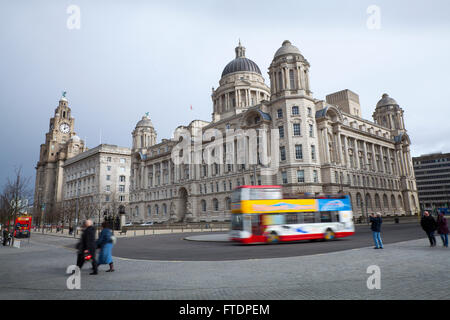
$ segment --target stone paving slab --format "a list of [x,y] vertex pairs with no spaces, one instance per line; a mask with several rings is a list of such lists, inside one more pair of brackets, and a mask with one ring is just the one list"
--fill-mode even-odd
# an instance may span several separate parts
[[[198,300],[221,299],[289,300],[294,299],[389,299],[449,299],[450,279],[447,275],[450,262],[450,251],[440,246],[433,248],[428,247],[428,239],[422,239],[391,244],[383,250],[374,250],[370,247],[330,253],[297,257],[230,261],[184,262],[148,261],[114,258],[117,271],[113,273],[105,273],[107,266],[102,266],[99,276],[90,276],[88,266],[82,270],[81,290],[68,290],[66,286],[67,276],[65,272],[68,265],[75,263],[75,252],[62,247],[68,243],[73,243],[74,239],[58,239],[46,236],[35,236],[29,245],[19,249],[4,247],[0,247],[0,299],[179,299]],[[381,272],[381,290],[369,290],[366,284],[368,277],[367,268],[372,265],[379,265]]]

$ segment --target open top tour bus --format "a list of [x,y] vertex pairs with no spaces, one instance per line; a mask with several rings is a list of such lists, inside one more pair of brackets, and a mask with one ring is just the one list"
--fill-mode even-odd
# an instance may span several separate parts
[[233,191],[231,209],[231,223],[230,240],[246,244],[261,243],[273,243],[291,241],[319,239],[332,240],[353,235],[354,231],[353,217],[350,199],[347,195],[326,196],[305,198],[283,199],[282,186],[240,186]]

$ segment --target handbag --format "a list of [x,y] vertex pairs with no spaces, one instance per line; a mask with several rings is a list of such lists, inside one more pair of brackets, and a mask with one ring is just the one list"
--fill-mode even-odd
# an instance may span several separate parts
[[87,249],[86,251],[85,249],[84,254],[84,260],[86,261],[90,261],[92,258],[92,256]]

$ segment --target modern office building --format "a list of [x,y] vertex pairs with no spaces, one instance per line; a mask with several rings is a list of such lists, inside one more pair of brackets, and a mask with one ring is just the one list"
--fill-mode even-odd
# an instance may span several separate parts
[[440,209],[445,208],[449,208],[450,204],[450,153],[435,153],[413,158],[413,163],[417,184],[418,193],[420,206],[422,210],[426,210],[435,212]]

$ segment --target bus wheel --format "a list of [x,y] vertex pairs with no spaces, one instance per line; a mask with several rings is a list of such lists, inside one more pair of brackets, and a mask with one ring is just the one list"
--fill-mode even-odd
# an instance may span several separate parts
[[324,235],[324,239],[327,240],[334,240],[335,238],[335,234],[331,229],[327,229]]
[[279,242],[279,237],[277,233],[273,231],[274,232],[272,232],[268,235],[267,240],[270,243],[275,243]]

